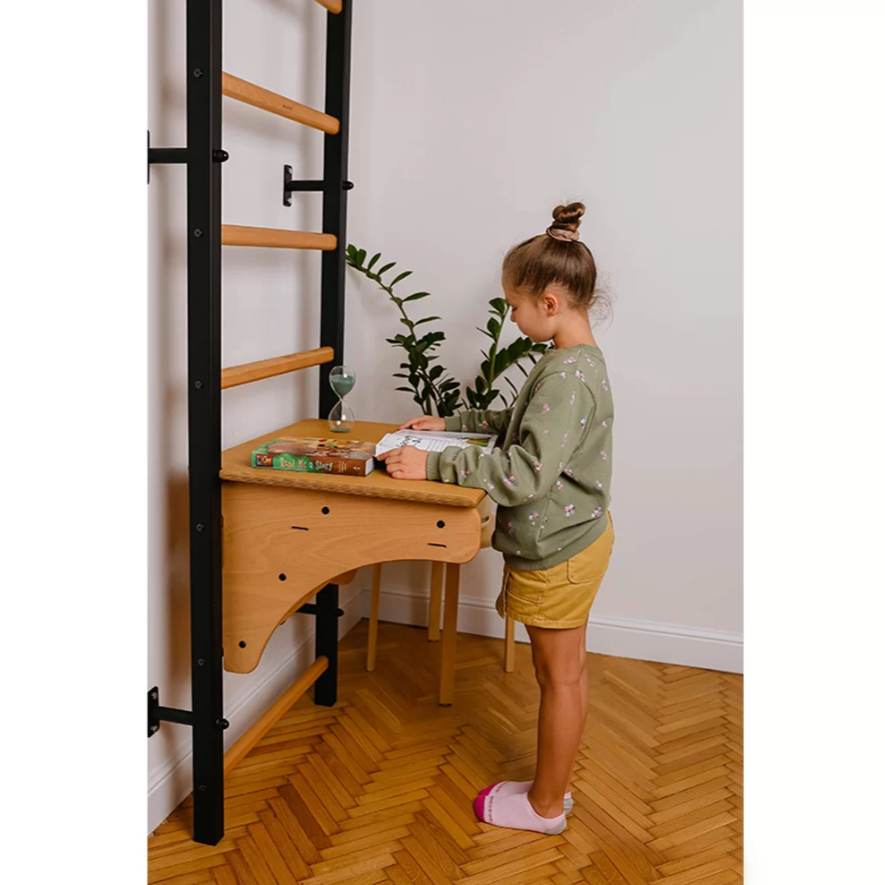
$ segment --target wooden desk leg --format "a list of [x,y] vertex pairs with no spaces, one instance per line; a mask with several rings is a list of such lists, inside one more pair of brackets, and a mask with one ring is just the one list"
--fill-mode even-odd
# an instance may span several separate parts
[[443,630],[439,704],[444,705],[450,705],[453,700],[454,691],[458,609],[459,600],[460,564],[448,563],[446,569],[445,608]]
[[374,671],[376,660],[378,626],[382,564],[378,563],[374,565],[368,636],[367,671]]
[[515,664],[515,623],[511,617],[505,617],[505,644],[504,667],[505,672],[513,672]]
[[445,564],[441,562],[432,562],[430,604],[428,622],[428,641],[440,641],[440,619],[442,602],[444,571]]

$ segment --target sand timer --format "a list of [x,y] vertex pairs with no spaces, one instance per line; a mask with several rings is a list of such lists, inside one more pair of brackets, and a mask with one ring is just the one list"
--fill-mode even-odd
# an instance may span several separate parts
[[330,412],[328,418],[329,427],[332,432],[345,433],[350,432],[356,419],[354,414],[343,398],[351,392],[355,384],[356,378],[354,370],[348,366],[336,366],[331,369],[329,379],[330,385],[335,392],[339,399]]

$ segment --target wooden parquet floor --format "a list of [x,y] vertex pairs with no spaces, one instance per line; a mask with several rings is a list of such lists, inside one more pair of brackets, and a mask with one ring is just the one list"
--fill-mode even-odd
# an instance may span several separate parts
[[192,806],[188,798],[149,838],[149,882],[167,885],[359,885],[568,885],[575,882],[596,885],[720,885],[742,881],[742,676],[589,654],[590,710],[572,788],[576,805],[561,836],[547,836],[492,827],[476,821],[471,802],[479,789],[498,780],[531,778],[538,699],[528,646],[518,644],[515,673],[502,672],[503,641],[463,634],[459,637],[455,703],[448,709],[436,705],[440,644],[427,642],[424,629],[381,623],[376,672],[365,671],[366,621],[341,641],[339,703],[333,708],[314,707],[310,697],[303,697],[244,759],[226,783],[226,837],[215,847],[191,842]]

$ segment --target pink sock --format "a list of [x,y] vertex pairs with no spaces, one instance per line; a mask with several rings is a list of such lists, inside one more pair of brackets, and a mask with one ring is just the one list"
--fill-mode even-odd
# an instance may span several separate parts
[[529,801],[527,792],[512,792],[502,795],[500,789],[503,784],[499,783],[486,788],[474,800],[474,808],[478,818],[484,822],[496,826],[533,831],[545,834],[560,834],[566,827],[566,818],[564,813],[552,818],[544,818],[537,814]]
[[[499,784],[500,789],[497,795],[510,795],[518,793],[528,793],[532,785],[533,781],[524,781],[520,782],[512,781],[504,781]],[[570,791],[564,793],[564,814],[570,813],[574,805],[572,795]]]

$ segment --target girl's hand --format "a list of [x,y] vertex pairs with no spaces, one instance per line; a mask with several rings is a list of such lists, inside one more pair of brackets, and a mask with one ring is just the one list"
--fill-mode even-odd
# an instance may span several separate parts
[[385,462],[388,474],[394,479],[403,480],[427,480],[426,466],[429,454],[412,446],[406,446],[389,451],[377,456],[378,460]]
[[400,430],[411,429],[427,431],[441,431],[445,430],[445,419],[426,415],[411,419],[405,423],[399,428]]

